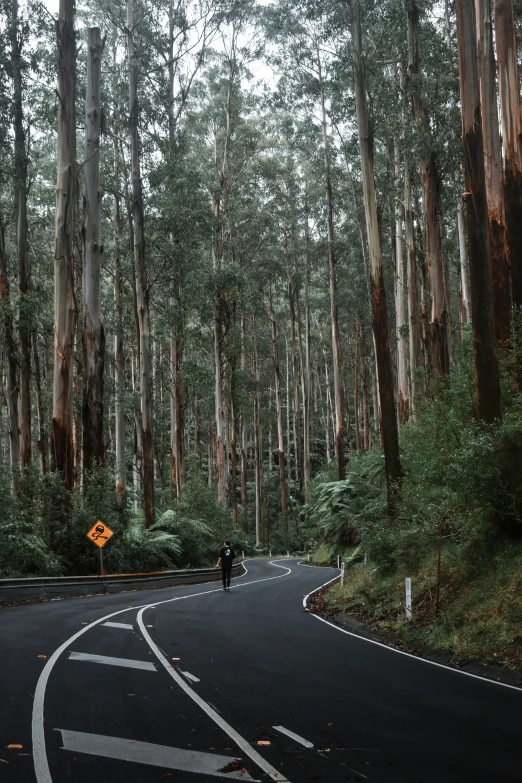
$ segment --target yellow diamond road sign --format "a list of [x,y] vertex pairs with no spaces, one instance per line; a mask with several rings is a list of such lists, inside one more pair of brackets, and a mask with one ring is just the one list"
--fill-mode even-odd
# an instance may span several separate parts
[[113,532],[105,525],[101,521],[97,521],[93,528],[87,533],[87,537],[101,549],[113,534]]

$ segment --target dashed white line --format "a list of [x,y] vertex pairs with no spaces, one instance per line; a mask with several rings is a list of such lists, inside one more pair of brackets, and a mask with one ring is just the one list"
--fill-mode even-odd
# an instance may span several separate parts
[[[33,702],[32,723],[32,729],[33,761],[37,783],[53,783],[46,751],[44,724],[44,707],[46,687],[53,668],[60,657],[70,646],[77,639],[95,626],[126,612],[131,608],[136,609],[142,608],[137,606],[114,611],[104,616],[82,628],[58,647],[47,661],[41,673],[36,686]],[[148,608],[156,607],[159,603],[167,603],[176,600],[186,599],[221,591],[222,587],[216,589],[208,590],[145,605]],[[264,581],[283,578],[280,576],[255,580],[237,585],[242,587]],[[286,574],[281,576],[286,576],[292,572],[289,568]],[[278,780],[284,780],[281,776]],[[246,572],[246,566],[243,564]]]
[[234,761],[240,761],[240,759],[209,753],[108,736],[61,729],[57,729],[62,734],[63,749],[77,753],[82,753],[155,766],[169,769],[209,775],[236,780],[254,781],[252,777],[245,771],[224,772],[223,770]]
[[289,730],[282,726],[273,726],[274,729],[285,735],[307,748],[314,748],[314,744],[305,739],[299,735]]
[[133,625],[124,623],[112,622],[108,621],[108,622],[103,623],[103,626],[116,628],[123,629],[133,630]]
[[200,682],[200,679],[190,673],[189,672],[180,670],[183,675],[188,679],[193,682]]
[[137,615],[137,622],[144,637],[151,649],[173,679],[192,700],[235,742],[242,751],[248,757],[273,780],[288,783],[288,779],[276,769],[256,751],[252,747],[249,742],[228,723],[203,699],[197,694],[171,665],[151,638],[143,621],[143,613],[147,607],[143,607]]
[[126,668],[132,668],[157,672],[156,666],[152,662],[107,656],[77,652],[71,652],[69,658],[71,660],[90,662],[100,664],[111,665]]

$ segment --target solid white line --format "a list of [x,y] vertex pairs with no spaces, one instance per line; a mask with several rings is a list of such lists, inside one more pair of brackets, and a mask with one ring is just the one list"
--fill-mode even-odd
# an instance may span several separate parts
[[145,742],[87,733],[57,729],[62,735],[63,749],[77,753],[82,753],[155,766],[169,769],[229,778],[230,779],[253,781],[252,777],[247,773],[239,771],[227,773],[220,771],[232,762],[241,760],[234,757],[177,748]]
[[319,587],[313,590],[305,596],[304,595],[303,602],[303,607],[306,611],[310,611],[307,608],[307,602],[309,597],[316,592],[330,584],[338,579],[340,579],[340,574],[339,574]]
[[149,635],[142,618],[147,606],[138,611],[137,621],[143,635],[151,649],[173,679],[192,700],[227,734],[254,763],[274,780],[288,782],[286,778],[271,765],[258,753],[251,746],[249,742],[245,739],[229,724],[203,699],[193,690],[170,664]]
[[282,726],[273,726],[274,729],[296,741],[297,742],[307,748],[314,748],[314,744],[305,739],[299,735],[287,729]]
[[481,682],[503,687],[520,692],[522,691],[522,687],[508,684],[458,669],[424,658],[415,655],[387,645],[372,639],[364,637],[349,631],[315,613],[309,611],[306,604],[309,596],[330,584],[341,576],[338,576],[310,592],[303,600],[303,605],[311,617],[317,619],[335,629],[360,641],[376,645],[388,651],[403,655],[418,662],[438,667],[452,673],[473,678]]
[[153,671],[157,671],[156,666],[152,662],[100,655],[77,652],[71,652],[68,660],[73,660],[117,666],[125,668],[130,668]]
[[183,675],[188,679],[191,681],[196,682],[200,682],[200,679],[190,673],[189,672],[180,670]]
[[133,630],[133,625],[124,623],[112,622],[108,621],[108,622],[103,623],[103,626],[124,629]]
[[[46,662],[37,683],[33,700],[32,727],[33,761],[37,783],[53,783],[50,772],[45,743],[44,716],[44,707],[46,687],[53,668],[64,651],[68,649],[73,642],[95,626],[101,624],[105,621],[129,611],[129,606],[104,616],[84,627],[60,645]],[[171,599],[169,601],[184,599],[208,594],[214,592],[221,592],[221,588],[217,588]],[[278,576],[240,584],[242,586],[263,581],[269,581],[276,578],[282,578]],[[142,606],[155,607],[157,602]],[[142,607],[137,606],[131,608],[138,609]]]

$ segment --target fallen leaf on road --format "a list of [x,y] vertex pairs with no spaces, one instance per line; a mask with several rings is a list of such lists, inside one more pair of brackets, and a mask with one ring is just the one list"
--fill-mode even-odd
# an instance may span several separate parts
[[0,762],[3,763],[9,764],[10,763],[6,760],[2,758],[0,758]]
[[247,773],[247,771],[242,765],[242,764],[235,760],[234,760],[228,764],[224,767],[218,770],[219,773],[226,773],[233,772],[237,771]]
[[130,693],[126,695],[130,696],[134,696],[137,694],[132,693]]
[[180,659],[179,657],[175,657],[173,658],[172,659],[172,660],[177,661],[181,660]]
[[326,724],[330,727],[334,724],[332,723],[331,723]]
[[266,746],[271,745],[271,742],[266,740],[261,740],[257,742],[258,745],[262,745]]
[[154,625],[148,625],[145,627],[150,628],[154,627],[152,626]]
[[47,657],[47,655],[38,655],[38,658],[42,659],[46,659]]
[[89,622],[83,622],[80,624],[85,625],[89,624],[87,623]]
[[19,744],[10,744],[6,747],[9,749],[22,749],[23,747],[23,745]]

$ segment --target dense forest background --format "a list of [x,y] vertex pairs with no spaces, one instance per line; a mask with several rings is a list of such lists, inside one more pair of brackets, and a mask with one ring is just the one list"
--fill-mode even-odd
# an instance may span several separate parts
[[[496,596],[519,592],[522,560],[522,381],[519,309],[522,304],[522,146],[518,44],[520,9],[512,1],[322,0],[134,0],[81,4],[60,0],[58,13],[36,1],[0,0],[0,574],[9,575],[89,573],[96,569],[96,554],[85,533],[100,518],[116,533],[105,551],[108,572],[206,564],[225,535],[246,553],[318,551],[319,562],[338,552],[355,571],[347,601],[371,600],[385,618],[400,610],[403,574],[415,576],[420,619],[431,618],[490,581]],[[509,610],[487,605],[483,626]]]

